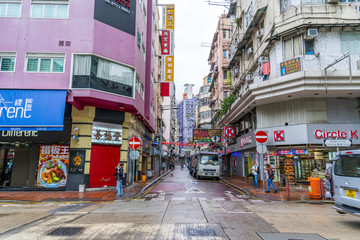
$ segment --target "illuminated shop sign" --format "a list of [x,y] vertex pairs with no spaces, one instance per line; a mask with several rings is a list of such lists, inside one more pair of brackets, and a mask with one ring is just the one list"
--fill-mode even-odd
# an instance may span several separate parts
[[240,146],[245,146],[243,145],[250,144],[252,142],[251,137],[252,136],[247,136],[249,137],[241,138],[240,139]]
[[306,149],[296,149],[294,150],[278,150],[278,155],[303,155],[308,154],[308,150]]
[[335,139],[345,139],[349,138],[351,139],[355,138],[358,139],[358,135],[357,130],[350,130],[347,132],[338,130],[334,131],[316,130],[314,133],[315,137],[319,139],[326,139],[330,138]]
[[67,91],[61,90],[10,90],[2,89],[0,92],[0,130],[15,131],[29,130],[38,131],[63,131],[63,123]]
[[93,126],[92,135],[92,143],[103,144],[108,144],[121,145],[122,143],[122,129],[118,129],[101,127],[97,127]]
[[136,6],[136,1],[132,0],[95,0],[95,6],[94,19],[95,19],[103,23],[135,36],[135,28]]

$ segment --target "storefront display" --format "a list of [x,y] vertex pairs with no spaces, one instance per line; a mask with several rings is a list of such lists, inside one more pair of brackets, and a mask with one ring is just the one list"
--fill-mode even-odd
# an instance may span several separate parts
[[40,152],[38,168],[37,187],[52,188],[62,188],[66,186],[69,164],[69,151],[70,147],[66,145],[40,145]]
[[290,183],[294,183],[295,181],[295,177],[294,162],[292,158],[287,158],[285,159],[284,160],[284,171],[285,175],[289,182]]

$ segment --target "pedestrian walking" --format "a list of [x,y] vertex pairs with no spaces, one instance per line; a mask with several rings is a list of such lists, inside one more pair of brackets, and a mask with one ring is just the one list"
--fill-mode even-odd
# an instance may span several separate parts
[[124,178],[124,176],[123,163],[118,163],[118,164],[115,168],[115,173],[116,187],[116,197],[118,197],[118,198],[123,196],[123,189],[122,182]]
[[266,171],[264,172],[266,181],[267,181],[267,187],[268,185],[267,191],[264,192],[269,193],[270,193],[270,184],[274,189],[274,193],[277,193],[278,191],[274,184],[273,183],[274,175],[272,170],[269,164],[266,164],[265,167],[266,167]]
[[255,188],[258,188],[258,179],[259,167],[254,160],[253,165],[251,169],[252,171],[253,184]]
[[164,162],[162,162],[162,171],[165,172],[166,170],[166,163]]

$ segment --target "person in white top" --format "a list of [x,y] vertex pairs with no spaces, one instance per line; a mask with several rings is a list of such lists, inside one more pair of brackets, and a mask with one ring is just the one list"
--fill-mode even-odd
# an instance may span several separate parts
[[258,188],[258,179],[259,167],[254,160],[253,164],[252,169],[251,167],[253,178],[253,183],[255,188]]

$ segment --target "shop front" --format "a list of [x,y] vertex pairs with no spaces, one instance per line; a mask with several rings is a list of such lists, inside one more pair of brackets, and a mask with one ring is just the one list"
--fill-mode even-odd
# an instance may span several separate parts
[[93,122],[92,131],[92,138],[91,157],[90,166],[89,187],[92,188],[99,187],[116,186],[116,182],[114,177],[115,169],[120,160],[121,147],[122,141],[122,125],[100,122]]
[[[285,185],[286,178],[292,184],[308,183],[308,178],[312,176],[321,176],[326,168],[327,164],[330,164],[337,151],[358,148],[360,143],[358,136],[359,136],[360,124],[305,124],[303,125],[290,126],[279,128],[261,129],[267,131],[269,138],[266,144],[268,148],[267,156],[269,163],[272,167],[276,176],[274,181],[278,180],[281,185]],[[268,163],[265,159],[264,164]]]
[[66,105],[66,91],[36,90],[0,90],[0,105],[1,103],[0,120],[0,188],[8,190],[15,189],[65,189],[67,182],[69,155],[69,145],[71,122],[70,111],[71,113],[71,105]]

